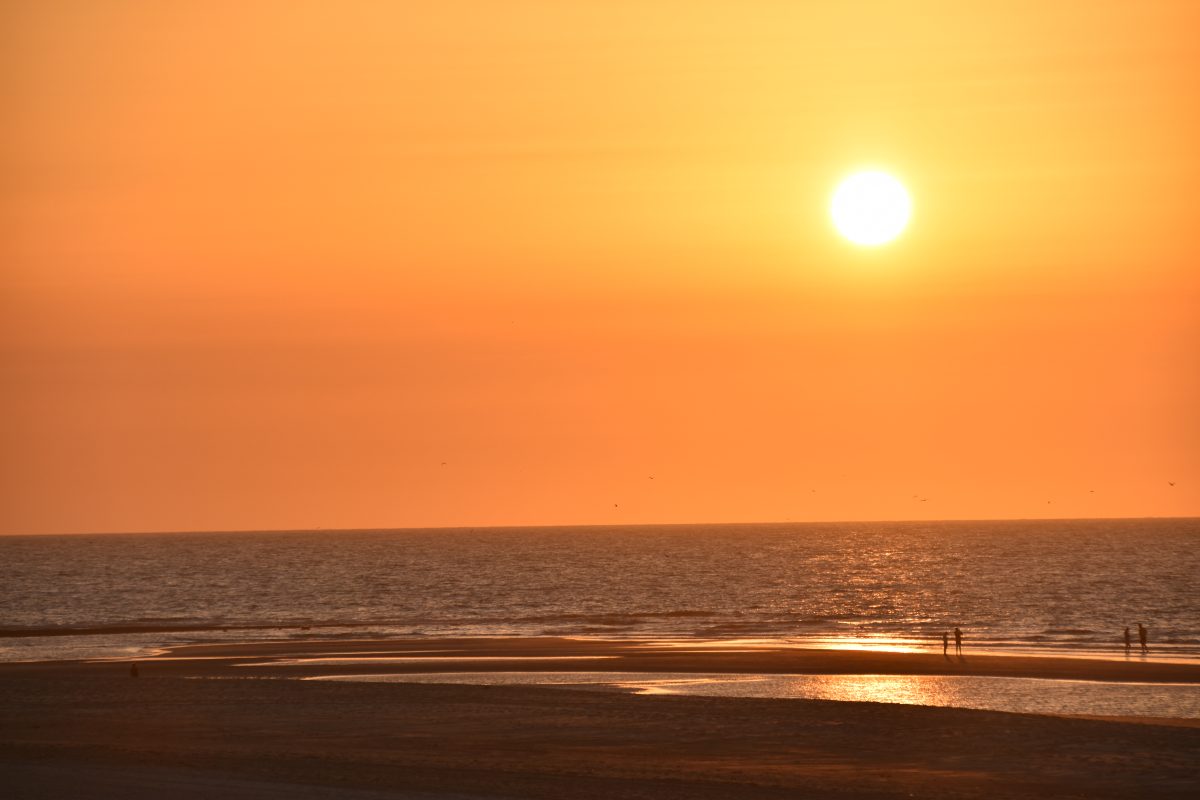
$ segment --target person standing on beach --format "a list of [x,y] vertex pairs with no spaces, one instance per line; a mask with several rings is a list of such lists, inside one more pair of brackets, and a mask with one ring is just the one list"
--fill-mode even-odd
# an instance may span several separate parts
[[130,677],[135,678],[139,678],[139,673],[138,666],[136,662],[132,662],[129,671]]
[[954,630],[954,634],[956,647],[956,654],[961,656],[962,652],[962,631],[956,626]]
[[948,632],[943,632],[942,636],[943,642],[943,653],[944,657],[948,657],[948,650],[949,636]]
[[1127,625],[1124,629],[1124,646],[1127,653],[1131,650],[1131,638],[1130,629]]
[[1138,631],[1138,635],[1142,654],[1148,653],[1148,632],[1141,622],[1137,623]]

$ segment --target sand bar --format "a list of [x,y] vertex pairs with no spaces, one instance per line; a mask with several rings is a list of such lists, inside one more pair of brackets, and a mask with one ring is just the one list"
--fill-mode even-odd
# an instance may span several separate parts
[[[1113,660],[1012,655],[972,654],[968,648],[963,657],[943,656],[940,650],[922,653],[858,650],[810,649],[765,643],[728,642],[697,649],[694,643],[533,637],[497,638],[361,640],[304,640],[184,645],[164,651],[159,658],[142,659],[143,668],[165,675],[245,677],[248,670],[261,677],[390,672],[425,672],[443,670],[453,661],[453,671],[572,671],[816,674],[959,675],[1143,682],[1200,683],[1200,664],[1137,659]],[[80,662],[48,662],[3,665],[7,672],[68,673],[84,668]]]

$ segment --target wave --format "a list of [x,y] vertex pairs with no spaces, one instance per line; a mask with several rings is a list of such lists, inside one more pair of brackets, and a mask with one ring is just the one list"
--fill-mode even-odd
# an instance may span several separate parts
[[67,626],[7,628],[0,628],[0,638],[83,636],[154,633],[218,632],[291,629],[309,630],[315,628],[378,627],[381,623],[339,623],[322,625],[291,622],[278,623],[240,624],[202,623],[184,625],[135,624],[131,623],[93,626]]
[[777,635],[786,634],[788,626],[768,621],[758,622],[733,622],[710,625],[694,630],[693,634],[699,637],[710,636],[717,638],[728,636],[743,636],[747,634],[768,634]]

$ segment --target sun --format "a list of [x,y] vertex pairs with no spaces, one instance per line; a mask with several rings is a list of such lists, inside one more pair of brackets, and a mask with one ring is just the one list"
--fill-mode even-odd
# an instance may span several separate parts
[[870,247],[881,245],[894,240],[906,227],[911,216],[912,204],[908,192],[899,180],[883,171],[859,171],[844,179],[837,187],[832,198],[830,210],[834,225],[840,234],[854,244]]

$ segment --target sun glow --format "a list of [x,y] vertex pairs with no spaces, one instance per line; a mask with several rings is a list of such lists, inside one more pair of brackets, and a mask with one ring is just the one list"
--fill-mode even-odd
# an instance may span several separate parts
[[845,178],[836,188],[831,202],[830,211],[835,227],[841,235],[853,243],[862,246],[877,246],[892,241],[905,229],[910,218],[912,206],[908,192],[896,177],[880,171],[862,171]]

